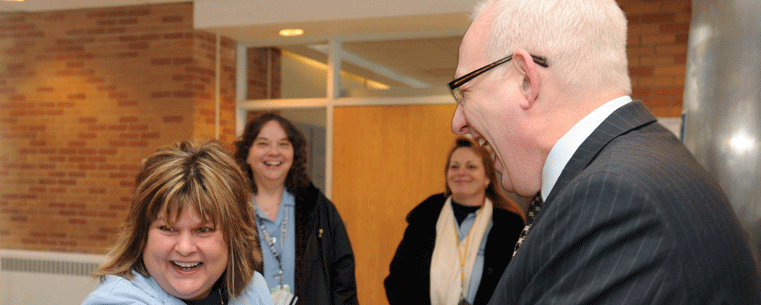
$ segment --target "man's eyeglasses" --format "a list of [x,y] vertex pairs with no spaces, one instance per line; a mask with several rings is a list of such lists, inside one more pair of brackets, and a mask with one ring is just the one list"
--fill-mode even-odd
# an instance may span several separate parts
[[[463,99],[463,94],[459,87],[474,78],[506,62],[510,61],[513,57],[512,54],[508,56],[491,63],[473,71],[458,78],[448,83],[449,88],[457,103],[461,103]],[[535,63],[545,68],[549,66],[549,63],[547,59],[539,56],[531,55],[532,58]]]

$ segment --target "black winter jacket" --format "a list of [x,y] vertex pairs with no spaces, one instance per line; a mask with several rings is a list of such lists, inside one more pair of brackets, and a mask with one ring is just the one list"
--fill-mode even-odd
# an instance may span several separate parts
[[299,297],[298,304],[302,305],[325,304],[329,305],[340,304],[358,304],[357,297],[355,275],[355,261],[349,238],[343,222],[335,206],[325,196],[322,192],[313,185],[309,186],[301,196],[296,196],[295,211],[296,238],[295,253],[295,295]]
[[[414,208],[407,216],[408,226],[392,260],[389,274],[384,281],[386,294],[390,304],[431,304],[430,297],[430,276],[431,258],[435,244],[436,232],[436,224],[440,213],[447,198],[444,194],[440,193],[431,196]],[[511,258],[514,247],[524,226],[523,219],[519,215],[494,207],[492,217],[493,225],[487,237],[485,248],[483,275],[475,297],[474,305],[487,304],[496,286]]]

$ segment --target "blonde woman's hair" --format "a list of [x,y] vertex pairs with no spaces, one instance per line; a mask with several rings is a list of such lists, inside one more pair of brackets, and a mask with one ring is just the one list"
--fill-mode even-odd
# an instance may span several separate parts
[[163,213],[164,221],[171,225],[177,220],[170,217],[180,215],[184,209],[192,209],[202,220],[213,223],[216,228],[222,231],[228,250],[228,263],[223,277],[222,284],[230,299],[237,297],[252,279],[255,271],[262,271],[262,257],[258,234],[253,217],[249,182],[227,149],[216,141],[208,141],[199,145],[186,141],[159,148],[145,160],[136,178],[135,189],[128,216],[124,224],[118,241],[109,253],[109,259],[93,273],[102,279],[107,275],[116,275],[132,280],[132,269],[145,276],[150,276],[143,261],[143,254],[151,224]]

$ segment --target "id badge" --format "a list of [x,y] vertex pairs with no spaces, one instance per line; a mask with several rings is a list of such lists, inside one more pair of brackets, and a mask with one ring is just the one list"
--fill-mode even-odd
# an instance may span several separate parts
[[298,299],[299,298],[291,293],[290,285],[285,285],[283,286],[278,286],[271,289],[271,292],[274,305],[295,305]]

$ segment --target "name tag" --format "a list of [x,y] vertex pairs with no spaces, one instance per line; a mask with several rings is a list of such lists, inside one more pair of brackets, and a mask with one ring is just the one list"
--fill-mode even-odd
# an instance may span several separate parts
[[271,292],[274,305],[294,305],[297,303],[298,297],[292,294],[289,285],[282,286],[278,286],[271,289]]

